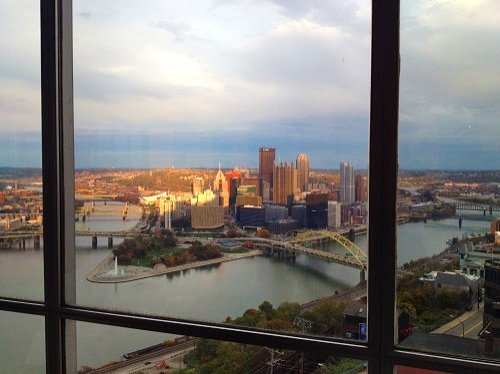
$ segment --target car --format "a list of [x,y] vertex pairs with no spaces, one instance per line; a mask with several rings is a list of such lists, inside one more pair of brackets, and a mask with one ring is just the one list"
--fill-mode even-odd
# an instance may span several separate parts
[[151,363],[151,361],[147,361],[143,364],[146,365],[150,365]]
[[155,366],[157,370],[158,369],[165,368],[167,365],[165,360],[161,360],[157,362]]

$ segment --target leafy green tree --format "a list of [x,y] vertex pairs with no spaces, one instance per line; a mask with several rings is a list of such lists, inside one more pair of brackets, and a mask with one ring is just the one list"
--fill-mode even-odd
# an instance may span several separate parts
[[311,332],[318,334],[323,334],[327,331],[332,329],[337,336],[341,333],[343,318],[343,312],[345,308],[345,304],[338,304],[331,301],[325,300],[311,310],[305,312],[300,316],[303,318],[311,321],[312,325]]
[[299,303],[293,302],[282,302],[276,309],[276,316],[281,319],[288,321],[293,322],[294,319],[300,315],[301,311],[301,307]]
[[274,311],[273,306],[270,302],[266,300],[260,305],[259,306],[259,310],[261,310],[265,315],[267,320],[268,320],[272,319],[274,315]]

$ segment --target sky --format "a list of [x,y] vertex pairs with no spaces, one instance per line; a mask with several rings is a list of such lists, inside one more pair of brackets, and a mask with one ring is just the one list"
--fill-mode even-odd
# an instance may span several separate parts
[[[75,163],[78,168],[111,167],[123,168],[200,167],[254,167],[258,166],[258,146],[276,147],[279,160],[290,162],[302,151],[309,155],[312,168],[337,169],[345,159],[359,169],[367,168],[369,143],[371,6],[368,0],[269,0],[211,1],[115,0],[111,1],[73,0]],[[399,162],[402,169],[500,169],[500,37],[500,3],[496,0],[417,0],[401,2],[401,56]],[[1,0],[0,10],[0,166],[41,167],[39,2],[34,0]]]

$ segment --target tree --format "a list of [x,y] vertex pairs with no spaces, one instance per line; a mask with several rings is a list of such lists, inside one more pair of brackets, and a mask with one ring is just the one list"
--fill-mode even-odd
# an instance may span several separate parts
[[270,302],[266,300],[260,305],[259,306],[259,310],[260,310],[266,315],[266,319],[268,320],[272,319],[274,315],[274,311],[273,306]]
[[292,322],[296,317],[300,315],[301,309],[301,307],[299,303],[293,302],[282,302],[276,309],[276,315],[278,318]]
[[303,313],[301,317],[311,321],[312,325],[311,332],[318,334],[323,334],[327,331],[333,328],[334,334],[340,334],[343,321],[343,312],[345,308],[345,304],[338,304],[327,300],[322,302],[311,310]]
[[266,228],[262,228],[258,230],[257,229],[256,235],[257,237],[262,238],[271,238],[272,235],[270,231]]

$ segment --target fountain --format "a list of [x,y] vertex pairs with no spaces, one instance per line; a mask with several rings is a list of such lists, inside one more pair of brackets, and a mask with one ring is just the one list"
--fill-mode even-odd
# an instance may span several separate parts
[[95,279],[99,281],[106,281],[111,282],[115,281],[124,280],[131,278],[135,275],[135,272],[122,267],[118,268],[118,260],[117,256],[114,256],[114,267],[113,267],[107,271],[102,273],[95,276]]

